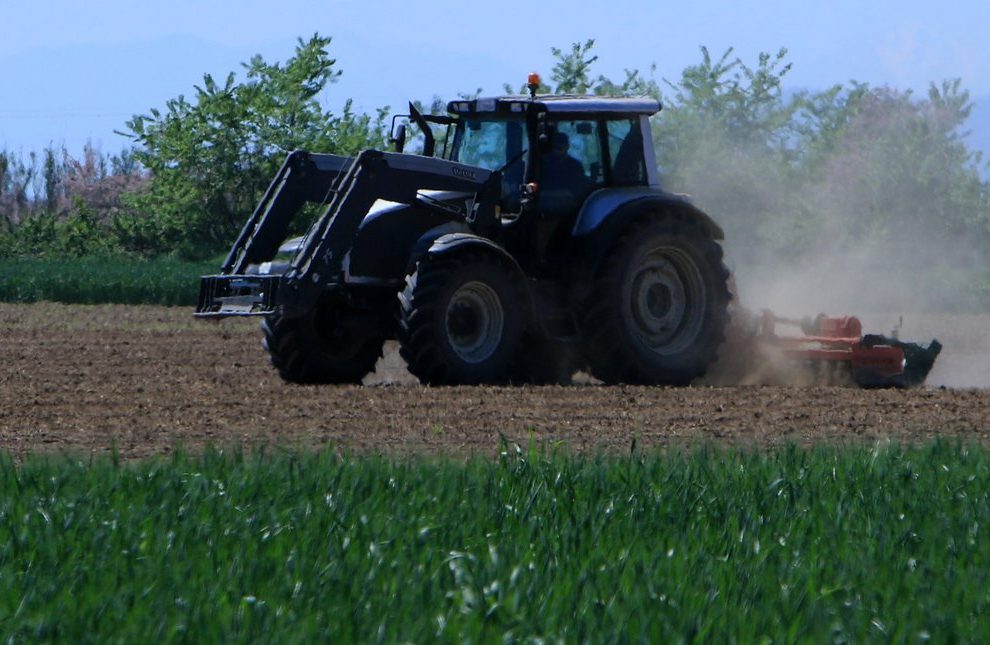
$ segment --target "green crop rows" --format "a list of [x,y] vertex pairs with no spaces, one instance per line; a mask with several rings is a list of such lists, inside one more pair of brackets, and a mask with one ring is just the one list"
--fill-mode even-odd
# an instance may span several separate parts
[[13,302],[32,302],[44,300],[67,303],[93,304],[100,303],[175,305],[192,306],[196,304],[200,275],[218,272],[219,262],[185,262],[166,258],[151,260],[132,260],[120,258],[39,259],[25,258],[13,260],[0,260],[0,301]]
[[986,640],[990,606],[990,452],[942,443],[922,448],[785,449],[769,453],[711,450],[663,456],[574,457],[508,449],[498,460],[342,458],[329,453],[227,454],[217,451],[127,464],[35,457],[19,465],[7,459],[0,464],[0,631],[5,640],[124,641],[172,640],[345,641],[465,639],[489,642],[537,637],[595,641],[704,639],[772,640]]

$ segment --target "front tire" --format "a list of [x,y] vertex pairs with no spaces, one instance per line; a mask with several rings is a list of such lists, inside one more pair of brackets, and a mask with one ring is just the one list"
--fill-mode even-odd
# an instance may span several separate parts
[[360,384],[364,376],[372,372],[382,353],[384,338],[380,335],[365,335],[360,332],[360,326],[349,320],[347,306],[324,297],[312,310],[301,316],[287,317],[276,315],[266,316],[261,325],[264,336],[262,344],[269,353],[271,362],[285,381],[298,384]]
[[407,278],[406,288],[400,295],[400,317],[399,330],[400,354],[406,361],[409,371],[423,383],[432,385],[449,384],[505,383],[511,379],[512,370],[527,321],[525,301],[517,275],[504,261],[490,254],[463,252],[452,256],[427,257],[419,262],[416,271]]
[[693,222],[653,215],[634,223],[614,246],[597,276],[583,322],[585,354],[592,374],[606,383],[623,383],[685,385],[706,372],[724,338],[729,298],[727,269],[723,266],[721,246]]

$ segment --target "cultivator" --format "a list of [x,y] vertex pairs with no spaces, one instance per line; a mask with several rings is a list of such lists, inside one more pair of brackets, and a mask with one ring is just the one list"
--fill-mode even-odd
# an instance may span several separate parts
[[812,319],[797,320],[780,317],[765,310],[760,317],[756,337],[764,348],[778,352],[788,359],[809,364],[828,377],[838,374],[848,375],[856,385],[867,388],[919,386],[924,382],[941,350],[941,344],[933,339],[927,346],[901,341],[896,337],[896,332],[890,336],[863,334],[860,319],[850,316],[832,318],[822,315]]

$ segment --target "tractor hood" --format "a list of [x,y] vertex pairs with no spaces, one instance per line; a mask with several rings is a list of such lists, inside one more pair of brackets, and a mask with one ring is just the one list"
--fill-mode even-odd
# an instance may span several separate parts
[[[379,199],[373,205],[365,216],[365,220],[373,219],[383,214],[402,208],[408,208],[405,204]],[[454,191],[421,191],[421,194],[430,199],[442,202],[455,202],[470,197],[469,193]],[[302,246],[305,236],[299,236],[285,241],[278,249],[278,254],[290,257],[295,255]]]

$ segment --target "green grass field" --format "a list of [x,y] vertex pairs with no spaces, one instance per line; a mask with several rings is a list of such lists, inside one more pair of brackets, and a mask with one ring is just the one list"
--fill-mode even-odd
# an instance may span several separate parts
[[43,300],[75,304],[145,304],[194,306],[198,295],[199,276],[219,271],[220,261],[200,262],[187,262],[166,258],[150,260],[107,259],[101,258],[54,259],[23,258],[0,260],[0,302],[34,302]]
[[287,452],[247,456],[216,451],[126,464],[44,456],[0,464],[0,630],[5,640],[118,641],[190,640],[315,641],[513,641],[537,638],[601,642],[633,640],[855,641],[986,640],[990,599],[990,456],[986,449],[940,443],[920,448],[791,448],[767,453],[708,449],[688,454],[580,457],[508,448],[499,460],[384,459]]

